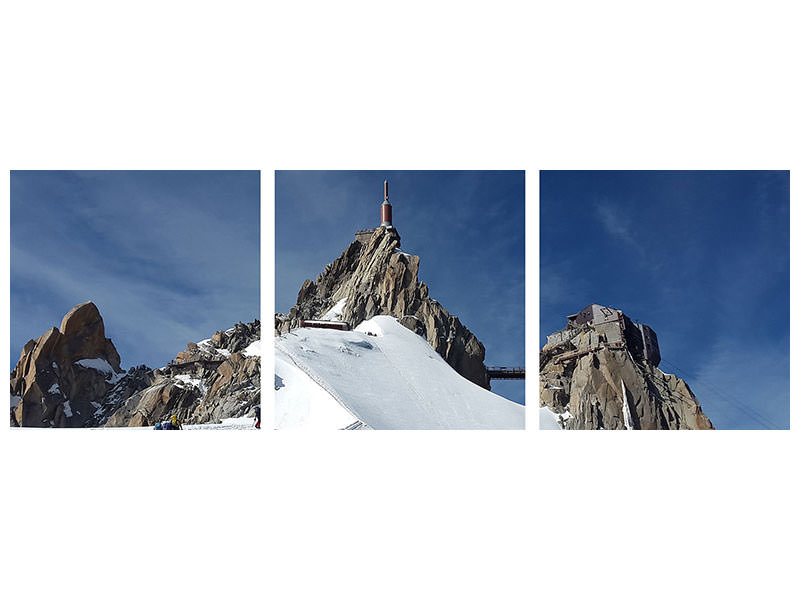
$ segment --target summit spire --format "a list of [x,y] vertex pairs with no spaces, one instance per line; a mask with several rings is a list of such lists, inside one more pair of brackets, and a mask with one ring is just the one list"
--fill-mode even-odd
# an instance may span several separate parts
[[393,227],[392,222],[392,206],[389,201],[388,192],[388,180],[384,180],[384,198],[383,202],[381,206],[381,227]]

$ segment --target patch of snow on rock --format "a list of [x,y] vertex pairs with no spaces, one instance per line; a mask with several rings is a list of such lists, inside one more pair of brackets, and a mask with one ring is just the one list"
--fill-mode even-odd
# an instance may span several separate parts
[[562,428],[559,421],[559,415],[552,411],[547,407],[540,407],[539,412],[539,430],[561,430]]
[[63,408],[65,416],[69,418],[73,416],[73,414],[71,408],[70,403],[68,400],[63,403]]
[[90,368],[104,373],[105,379],[111,383],[116,383],[124,377],[125,373],[116,373],[108,362],[102,358],[93,358],[89,359],[82,359],[74,363],[85,368]]
[[257,339],[247,346],[242,352],[246,356],[252,356],[261,357],[261,340]]
[[199,378],[194,378],[187,374],[180,374],[174,376],[174,378],[185,384],[190,385],[200,390],[203,396],[207,393],[207,388]]
[[548,407],[540,407],[539,412],[539,430],[564,430],[563,423],[574,417],[568,410],[560,414],[553,411]]
[[344,298],[340,300],[329,310],[321,317],[318,319],[325,321],[340,321],[343,313],[347,298]]

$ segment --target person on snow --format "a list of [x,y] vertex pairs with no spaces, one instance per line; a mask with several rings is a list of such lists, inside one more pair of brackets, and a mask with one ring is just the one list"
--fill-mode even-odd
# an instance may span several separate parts
[[261,416],[260,411],[260,405],[259,405],[255,407],[255,427],[256,429],[260,429],[260,420]]
[[170,421],[171,429],[180,430],[182,430],[182,425],[180,421],[178,420],[177,416],[173,414],[171,417]]

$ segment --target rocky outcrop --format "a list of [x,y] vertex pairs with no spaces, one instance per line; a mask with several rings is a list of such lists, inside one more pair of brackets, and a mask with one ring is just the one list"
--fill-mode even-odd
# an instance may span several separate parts
[[260,322],[256,320],[250,324],[238,323],[228,331],[218,331],[210,338],[196,343],[192,342],[167,365],[152,372],[153,378],[150,385],[119,402],[102,422],[105,427],[136,426],[150,426],[176,415],[185,424],[217,423],[227,418],[254,416],[256,408],[260,403],[260,356],[259,352]]
[[60,329],[63,339],[64,350],[75,360],[100,357],[109,362],[115,372],[120,372],[120,357],[111,340],[105,337],[104,322],[96,306],[91,302],[87,302],[74,307],[63,317]]
[[675,375],[664,373],[649,361],[635,356],[627,347],[624,336],[613,342],[609,342],[610,333],[590,324],[585,324],[572,330],[563,342],[545,345],[540,354],[540,406],[546,407],[558,415],[560,425],[565,429],[640,429],[663,430],[688,429],[713,429],[712,425],[688,385]]
[[187,423],[220,422],[224,418],[254,415],[256,406],[260,403],[260,358],[257,342],[260,338],[260,322],[240,323],[225,331],[219,331],[207,340],[191,344],[165,367],[153,370],[142,364],[125,372],[120,368],[120,357],[110,339],[105,337],[104,323],[96,306],[89,302],[76,306],[65,315],[59,329],[52,328],[40,337],[25,344],[18,362],[11,374],[11,424],[15,426],[40,427],[149,426],[174,414]]
[[31,340],[25,344],[18,362],[11,374],[12,424],[33,427],[83,427],[90,421],[110,390],[125,376],[120,366],[120,358],[111,340],[105,337],[104,323],[96,306],[91,301],[76,306],[65,315],[59,329],[53,327],[36,340]]
[[142,390],[125,400],[121,404],[107,419],[103,426],[108,427],[134,427],[153,426],[155,422],[168,420],[173,415],[177,415],[181,421],[186,421],[192,409],[199,400],[200,394],[192,387],[180,385],[175,381],[159,379],[157,383]]
[[96,409],[91,419],[86,422],[85,427],[96,427],[106,423],[109,418],[126,400],[139,392],[153,385],[156,375],[154,371],[145,365],[140,365],[129,370],[120,380],[105,396],[101,404],[93,404]]
[[400,237],[395,228],[379,227],[366,242],[356,240],[313,281],[306,280],[299,291],[296,305],[286,314],[276,314],[275,325],[276,334],[282,334],[300,326],[300,320],[331,318],[346,321],[352,327],[376,315],[393,315],[408,328],[426,338],[429,344],[462,376],[489,390],[489,381],[484,362],[485,348],[474,334],[430,296],[427,285],[418,280],[420,257],[401,252]]

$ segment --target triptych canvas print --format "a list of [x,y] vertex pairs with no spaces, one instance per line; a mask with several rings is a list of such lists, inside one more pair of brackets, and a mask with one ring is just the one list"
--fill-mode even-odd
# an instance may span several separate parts
[[[266,202],[261,171],[11,171],[10,218],[10,427],[19,428],[194,430],[692,430],[789,428],[789,172],[779,171],[386,171],[274,171],[274,195]],[[262,331],[262,271],[274,278],[274,310]],[[274,211],[274,248],[262,248],[261,211]],[[525,297],[538,289],[533,312]]]

